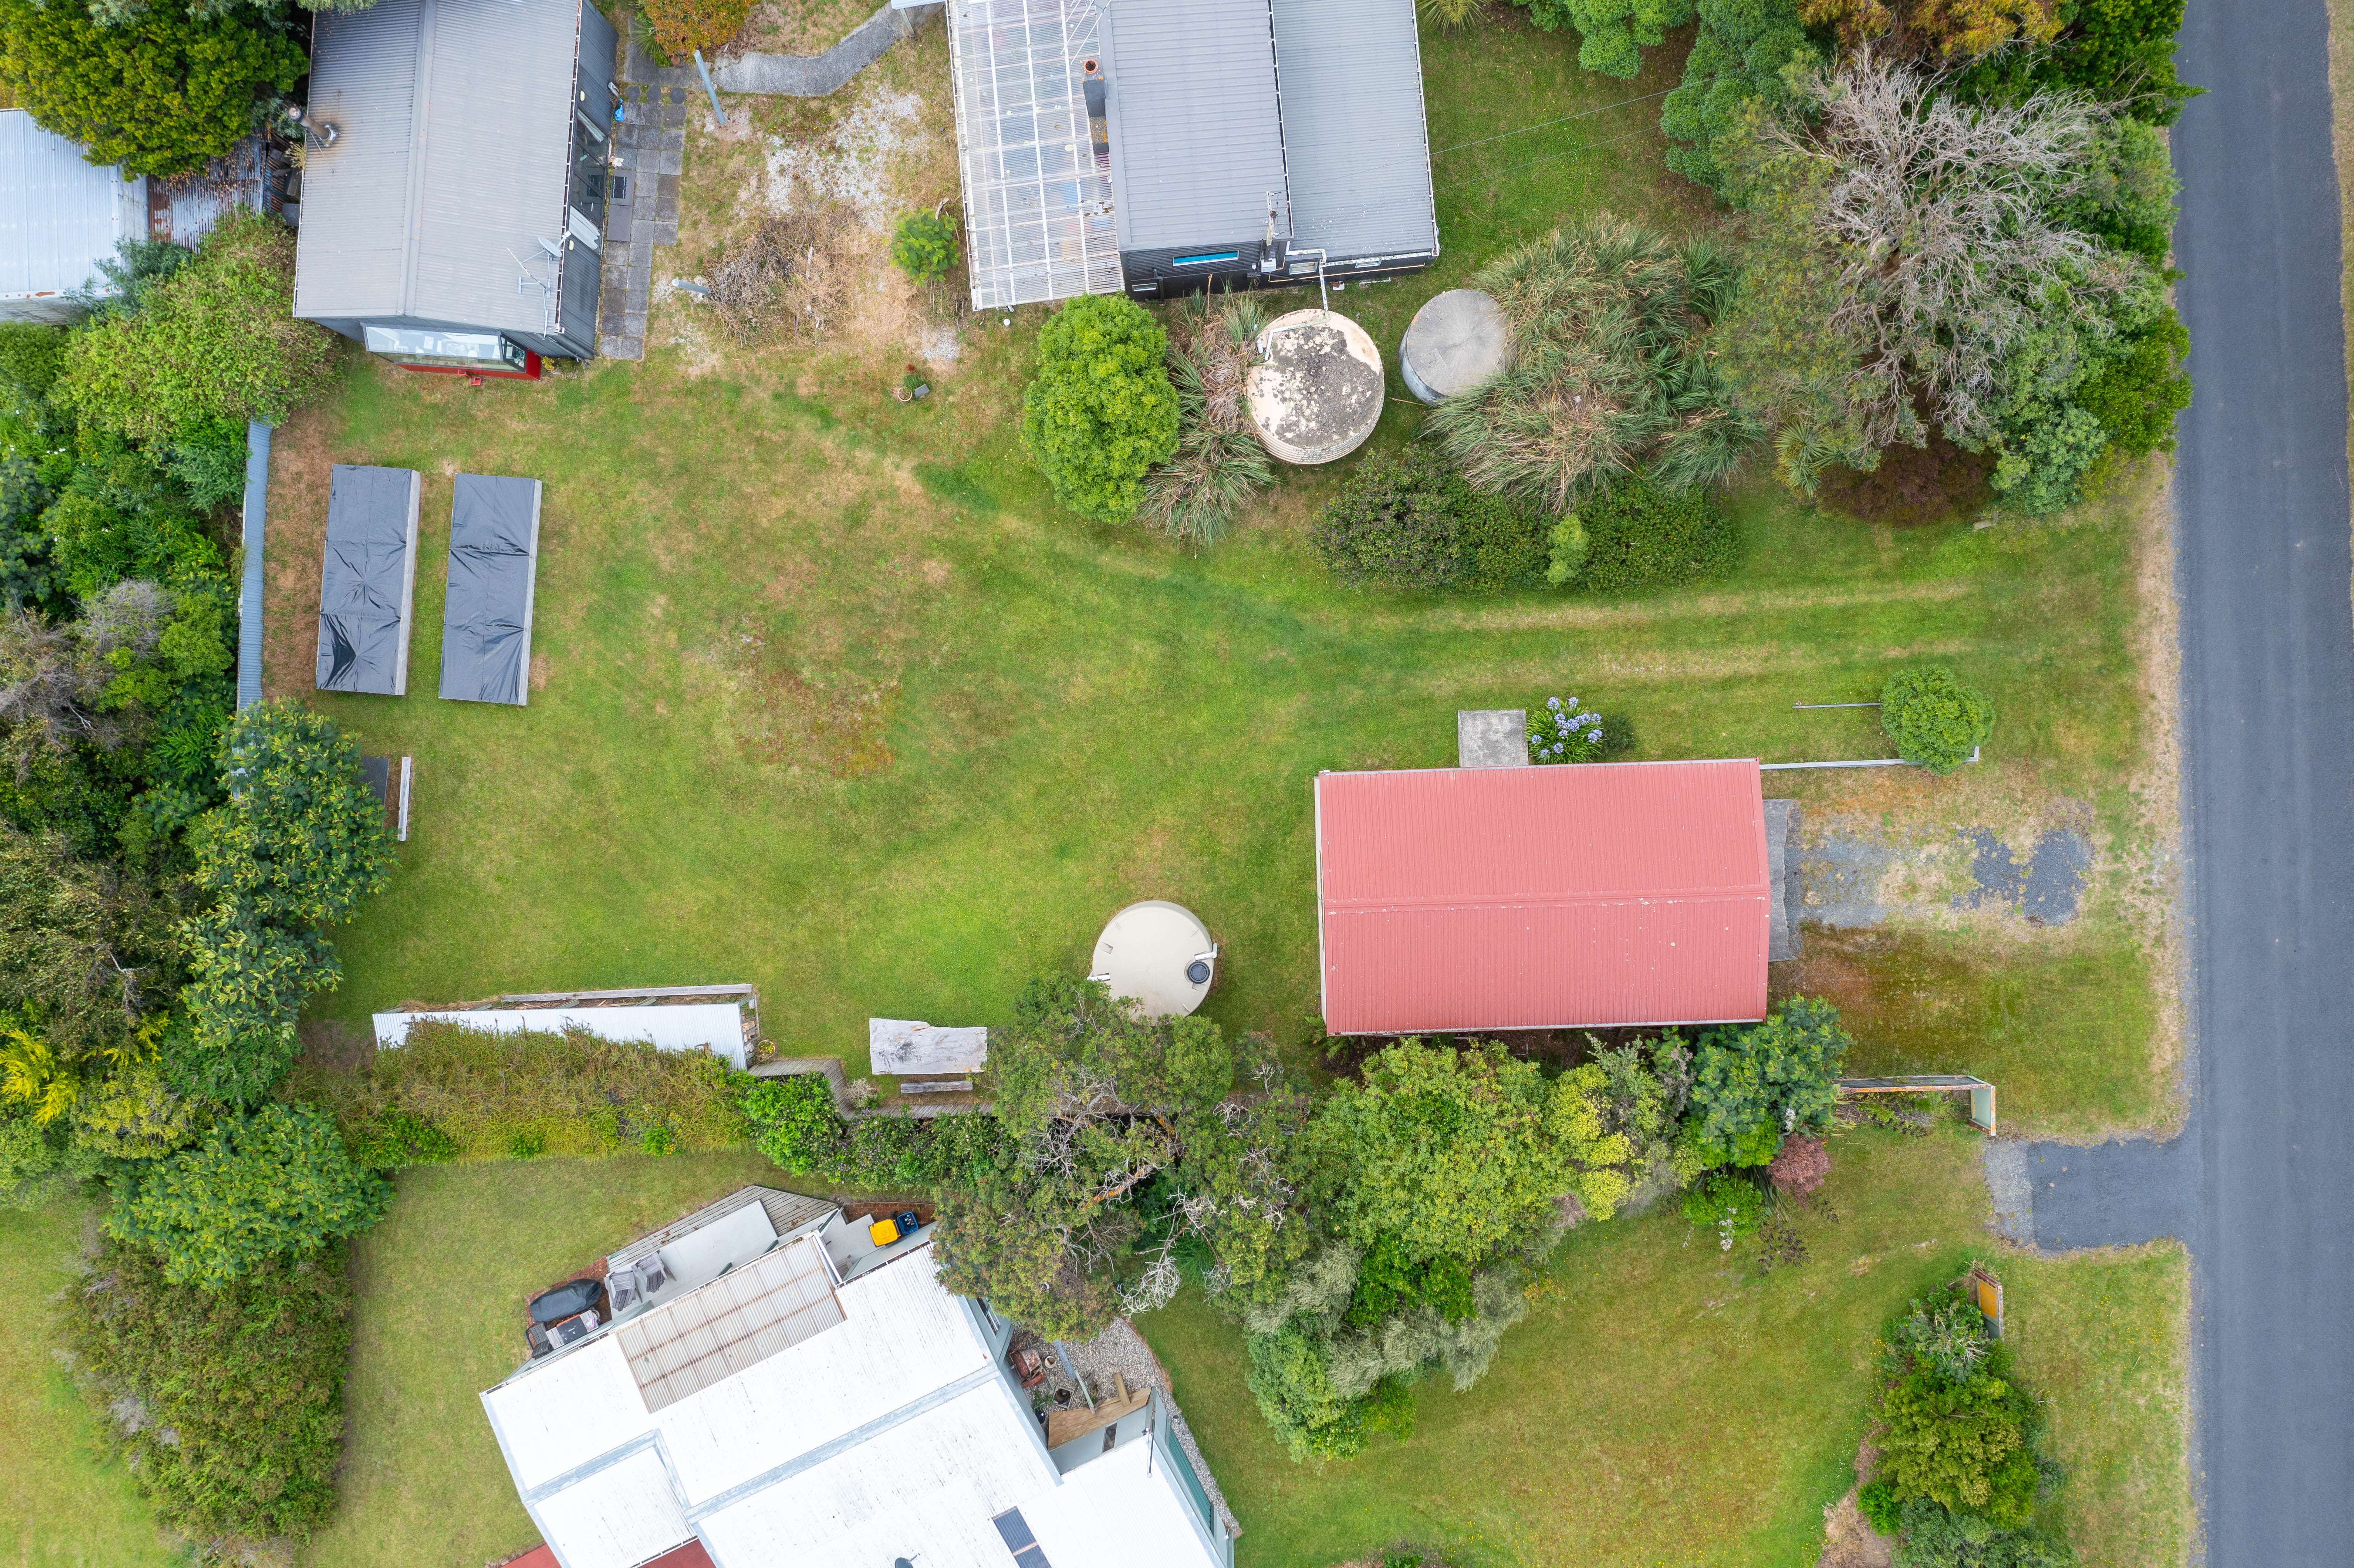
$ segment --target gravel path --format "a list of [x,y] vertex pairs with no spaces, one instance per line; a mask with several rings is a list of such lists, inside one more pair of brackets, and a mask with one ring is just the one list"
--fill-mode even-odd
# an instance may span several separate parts
[[[1229,1507],[1172,1393],[1170,1378],[1144,1340],[1126,1319],[1119,1319],[1093,1340],[1056,1343],[1068,1362],[1070,1371],[1086,1381],[1088,1389],[1098,1401],[1111,1395],[1113,1373],[1123,1374],[1130,1389],[1149,1385],[1158,1389],[1172,1420],[1172,1430],[1230,1537],[1240,1537],[1241,1528]],[[1070,1384],[1059,1362],[1049,1375],[1047,1390]]]

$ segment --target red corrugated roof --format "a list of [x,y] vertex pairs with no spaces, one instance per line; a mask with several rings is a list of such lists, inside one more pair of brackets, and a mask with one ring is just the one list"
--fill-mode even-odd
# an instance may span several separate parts
[[1754,1020],[1766,1014],[1770,885],[1759,768],[1754,759],[1324,774],[1316,779],[1324,1022],[1332,1033],[1392,1033]]

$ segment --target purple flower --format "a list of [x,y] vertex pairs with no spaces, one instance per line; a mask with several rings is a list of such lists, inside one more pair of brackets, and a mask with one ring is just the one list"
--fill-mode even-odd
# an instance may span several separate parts
[[1562,705],[1561,699],[1556,696],[1548,699],[1548,707],[1558,710]]

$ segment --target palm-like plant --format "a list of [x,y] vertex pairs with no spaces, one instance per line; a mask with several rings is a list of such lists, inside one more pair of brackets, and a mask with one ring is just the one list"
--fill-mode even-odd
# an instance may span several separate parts
[[1471,483],[1558,512],[1648,465],[1661,483],[1677,490],[1723,480],[1763,433],[1760,423],[1739,409],[1702,348],[1706,331],[1731,302],[1737,277],[1730,260],[1704,239],[1678,246],[1652,231],[1601,213],[1563,228],[1490,265],[1475,282],[1497,300],[1511,334],[1512,367],[1482,387],[1446,401],[1432,415],[1431,427]]
[[1181,435],[1177,452],[1148,476],[1139,516],[1188,544],[1210,545],[1223,536],[1233,516],[1271,482],[1272,469],[1267,451],[1251,426],[1247,408],[1246,377],[1257,359],[1256,341],[1268,322],[1266,310],[1254,295],[1228,296],[1214,306],[1206,293],[1181,311],[1171,334],[1168,369],[1179,398]]

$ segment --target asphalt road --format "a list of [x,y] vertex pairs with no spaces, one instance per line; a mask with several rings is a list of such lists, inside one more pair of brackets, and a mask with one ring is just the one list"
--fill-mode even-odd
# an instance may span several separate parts
[[2193,1249],[2198,1409],[2193,1477],[2201,1490],[2208,1563],[2221,1568],[2354,1563],[2354,622],[2338,220],[2322,0],[2192,0],[2177,51],[2180,76],[2211,90],[2184,109],[2172,143],[2184,195],[2175,246],[2197,393],[2180,425],[2177,490],[2194,1065],[2189,1129],[2176,1143],[2016,1147],[1999,1166],[2038,1245],[2072,1247],[2183,1234]]

